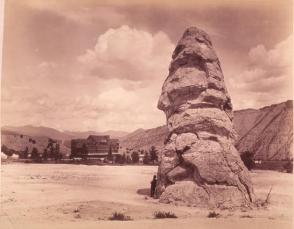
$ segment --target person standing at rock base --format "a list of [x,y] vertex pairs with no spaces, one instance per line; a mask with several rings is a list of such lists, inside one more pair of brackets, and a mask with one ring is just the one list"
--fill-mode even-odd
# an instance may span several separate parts
[[156,178],[156,174],[155,176],[154,174],[153,179],[151,182],[150,194],[151,198],[152,196],[153,198],[155,193],[157,180]]

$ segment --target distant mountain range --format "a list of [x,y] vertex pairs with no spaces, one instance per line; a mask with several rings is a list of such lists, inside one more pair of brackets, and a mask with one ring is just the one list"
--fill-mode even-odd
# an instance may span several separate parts
[[103,132],[89,131],[82,132],[66,131],[60,131],[53,128],[46,127],[40,126],[41,127],[36,127],[31,125],[28,125],[24,126],[17,127],[9,126],[4,126],[0,129],[2,133],[8,132],[12,132],[25,135],[32,136],[32,137],[39,136],[62,140],[69,140],[75,138],[86,138],[90,135],[109,135],[114,138],[116,138],[124,136],[128,134],[128,132],[120,131],[115,131],[111,130]]
[[[239,110],[234,112],[234,125],[239,137],[236,146],[240,153],[247,151],[250,151],[254,153],[256,159],[265,160],[285,160],[293,158],[292,150],[293,144],[293,101],[291,100],[285,102],[268,106],[258,109],[251,109]],[[140,149],[148,150],[152,146],[156,146],[157,149],[162,149],[164,145],[164,140],[167,134],[167,126],[162,126],[150,129],[138,129],[132,133],[128,133],[123,131],[107,131],[103,132],[89,131],[85,132],[59,131],[55,129],[46,127],[23,126],[19,127],[4,126],[1,130],[2,135],[15,134],[21,135],[19,134],[35,137],[47,137],[62,140],[67,147],[71,146],[69,145],[70,139],[77,138],[85,138],[91,135],[109,135],[113,138],[119,138],[121,146],[125,148]],[[2,138],[2,140],[7,138]]]

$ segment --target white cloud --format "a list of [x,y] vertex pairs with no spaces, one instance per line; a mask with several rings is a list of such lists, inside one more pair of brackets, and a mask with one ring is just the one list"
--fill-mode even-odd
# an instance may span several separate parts
[[142,30],[138,30],[125,25],[115,29],[110,29],[100,36],[99,37],[95,46],[93,49],[89,50],[83,55],[79,56],[78,60],[82,63],[85,70],[90,75],[103,79],[109,79],[113,78],[134,81],[145,81],[152,80],[156,78],[162,78],[162,76],[167,74],[167,67],[171,59],[171,56],[174,46],[167,35],[163,32],[159,32],[154,35]]
[[267,105],[284,101],[293,97],[292,90],[292,52],[293,48],[292,43],[293,36],[291,36],[277,44],[271,50],[267,50],[264,45],[259,45],[251,49],[248,54],[248,65],[244,70],[235,76],[228,79],[228,86],[235,105],[235,109],[247,108],[249,107],[256,108]]
[[[131,131],[140,128],[149,128],[164,124],[166,116],[156,107],[163,82],[168,73],[168,67],[174,46],[165,33],[161,32],[153,34],[125,26],[116,29],[110,29],[98,37],[97,43],[93,49],[78,57],[78,61],[76,65],[70,67],[70,71],[65,71],[65,66],[51,62],[41,62],[32,69],[28,70],[25,77],[6,88],[3,99],[3,123],[14,125],[23,125],[27,124],[48,126],[61,129],[80,130],[105,130],[110,129]],[[26,84],[26,88],[16,86]]]

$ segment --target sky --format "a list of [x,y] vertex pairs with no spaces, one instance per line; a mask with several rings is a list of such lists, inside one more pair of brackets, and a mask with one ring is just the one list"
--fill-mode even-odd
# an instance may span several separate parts
[[167,76],[172,53],[178,41],[187,27],[196,26],[206,31],[210,36],[221,63],[227,88],[232,100],[234,110],[250,108],[258,108],[292,99],[292,57],[293,47],[292,0],[276,1],[272,0],[254,1],[223,0],[189,1],[172,1],[82,0],[52,0],[48,1],[36,0],[6,0],[4,10],[4,24],[1,87],[1,125],[20,126],[24,125],[45,126],[62,130],[81,131],[94,130],[99,131],[114,130],[133,131],[139,128],[151,128],[166,124],[165,114],[156,108],[163,82]]

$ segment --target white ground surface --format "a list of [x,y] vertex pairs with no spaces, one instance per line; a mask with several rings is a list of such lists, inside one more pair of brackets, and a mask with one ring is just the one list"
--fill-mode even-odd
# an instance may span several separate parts
[[[213,210],[166,205],[158,203],[158,201],[147,197],[150,181],[158,168],[151,166],[101,166],[46,164],[3,164],[1,168],[1,204],[0,229],[65,228],[86,228],[150,228],[154,229],[159,228],[171,229],[202,228],[220,229],[224,228],[269,229],[275,228],[282,229],[292,229],[293,201],[293,174],[289,174],[270,171],[255,171],[251,172],[257,198],[264,199],[272,185],[271,199],[269,207],[265,209],[242,210],[232,211],[227,210],[223,211],[215,210],[220,214],[220,218],[207,218],[208,213]],[[153,215],[154,211],[171,211],[177,215],[178,219],[154,219]],[[131,217],[133,221],[109,221],[108,219],[115,210]]]

